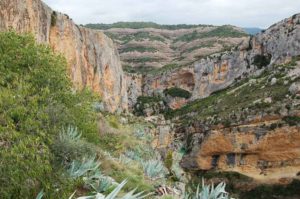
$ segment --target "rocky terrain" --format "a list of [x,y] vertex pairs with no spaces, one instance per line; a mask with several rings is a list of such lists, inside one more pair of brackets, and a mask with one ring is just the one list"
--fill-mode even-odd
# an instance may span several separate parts
[[[17,81],[11,81],[9,77],[0,82],[4,89],[0,96],[5,103],[0,104],[4,111],[0,111],[0,130],[7,134],[0,138],[0,146],[4,147],[9,156],[10,148],[20,144],[11,144],[10,132],[16,133],[16,137],[25,132],[31,142],[37,136],[52,156],[57,155],[52,142],[64,137],[56,134],[60,127],[54,125],[78,124],[83,131],[84,139],[70,138],[74,145],[83,149],[78,153],[86,158],[85,150],[95,152],[102,162],[101,168],[107,176],[120,181],[129,177],[130,190],[140,184],[139,191],[155,191],[154,187],[160,187],[164,183],[172,187],[170,193],[180,192],[174,198],[183,196],[185,188],[193,187],[203,176],[212,182],[225,181],[229,186],[231,192],[242,198],[286,198],[299,196],[300,162],[300,13],[279,22],[259,34],[250,37],[240,29],[232,26],[219,26],[191,25],[165,26],[154,24],[139,25],[129,28],[123,24],[111,25],[90,24],[86,26],[96,29],[103,29],[104,32],[76,25],[68,16],[54,11],[39,0],[1,0],[0,5],[0,32],[12,29],[18,33],[33,33],[37,42],[49,45],[53,50],[65,56],[67,63],[67,74],[78,91],[88,88],[101,97],[103,103],[87,100],[83,98],[87,104],[73,99],[71,106],[61,99],[61,106],[69,106],[70,111],[62,121],[56,118],[61,109],[50,107],[39,94],[23,92],[25,102],[14,101],[19,106],[10,110],[12,100],[17,100],[12,90],[17,93],[25,86],[15,86]],[[35,118],[41,108],[50,116],[47,125],[56,127],[48,131],[51,141],[47,140],[44,131],[44,118]],[[92,190],[76,181],[76,186],[80,193],[88,193]],[[26,121],[26,108],[28,103],[34,107],[30,121]],[[42,107],[29,97],[33,94],[46,104]],[[40,187],[37,182],[31,188],[31,195],[36,194],[36,187]],[[71,88],[66,84],[65,90],[72,97]],[[32,122],[42,120],[36,130]],[[44,88],[41,92],[47,96],[51,92]],[[57,145],[63,148],[68,140]],[[8,165],[12,165],[9,158],[5,160]],[[4,56],[9,64],[13,60]],[[12,66],[10,73],[17,74]],[[77,104],[80,108],[80,112],[75,111]],[[148,167],[153,166],[154,175]],[[68,160],[64,167],[71,166]],[[14,32],[12,37],[19,38]],[[19,66],[24,65],[21,59]],[[28,75],[32,72],[29,66]],[[26,57],[27,51],[21,55]],[[54,93],[60,97],[62,93]],[[93,103],[93,111],[89,106]],[[34,153],[40,155],[41,151]]]
[[154,69],[163,67],[170,64],[175,64],[180,66],[188,64],[214,53],[229,49],[237,45],[246,40],[248,35],[241,29],[236,27],[227,25],[221,26],[199,25],[160,25],[152,23],[134,22],[127,22],[108,25],[94,24],[85,25],[88,27],[103,30],[105,34],[112,38],[118,46],[123,67],[125,71],[145,73]]
[[[254,184],[261,183],[279,183],[288,184],[294,179],[299,179],[300,164],[299,159],[299,131],[300,112],[299,105],[300,29],[300,15],[295,15],[272,26],[264,32],[253,37],[240,45],[234,50],[220,54],[215,54],[199,61],[189,67],[184,67],[163,72],[152,76],[148,75],[141,77],[146,83],[142,86],[143,90],[138,92],[150,97],[137,98],[138,103],[134,107],[138,114],[149,116],[162,113],[173,124],[169,133],[162,133],[167,140],[168,147],[174,150],[184,150],[186,153],[181,161],[181,166],[190,172],[203,171],[212,171],[235,172],[248,176],[255,180]],[[191,94],[186,98],[182,95],[185,90]],[[247,190],[254,186],[249,183]],[[176,89],[176,93],[169,92]]]
[[111,40],[101,32],[92,30],[78,26],[67,15],[56,12],[39,0],[31,0],[27,1],[23,0],[1,0],[0,5],[0,31],[13,29],[20,33],[33,33],[38,42],[49,44],[54,50],[62,54],[66,57],[68,64],[68,72],[75,87],[79,89],[87,87],[97,92],[102,98],[106,109],[112,112],[127,110],[126,78],[124,77],[119,56],[114,44]]

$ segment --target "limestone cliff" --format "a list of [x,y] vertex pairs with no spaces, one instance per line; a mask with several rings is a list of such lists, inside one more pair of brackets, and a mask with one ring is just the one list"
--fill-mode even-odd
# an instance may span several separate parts
[[68,72],[71,79],[77,89],[81,89],[87,87],[100,94],[104,103],[106,109],[112,112],[127,110],[127,93],[126,78],[124,77],[118,53],[111,39],[105,36],[102,32],[88,29],[78,26],[66,15],[53,11],[49,7],[39,0],[0,0],[0,31],[5,31],[13,29],[21,33],[33,33],[38,42],[49,44],[56,52],[61,53],[66,57],[68,64]]
[[[181,161],[181,166],[194,174],[205,171],[237,172],[253,178],[255,182],[270,183],[288,183],[293,179],[299,179],[300,165],[300,79],[300,13],[275,24],[265,31],[242,43],[235,50],[214,55],[188,66],[150,75],[144,77],[145,84],[143,88],[143,95],[155,95],[163,92],[166,88],[179,87],[191,92],[192,96],[186,106],[165,113],[166,119],[171,119],[173,126],[166,132],[159,132],[167,141],[162,141],[160,146],[173,151],[182,150],[186,153]],[[214,95],[210,93],[217,91]]]
[[[300,15],[296,15],[275,24],[265,31],[251,38],[244,39],[234,48],[228,51],[213,54],[185,66],[170,68],[163,68],[151,74],[146,74],[143,79],[142,95],[149,96],[162,94],[165,89],[176,87],[182,88],[192,93],[192,97],[187,102],[206,97],[215,92],[223,89],[227,87],[238,80],[260,71],[270,64],[281,64],[290,61],[292,57],[300,54]],[[132,96],[131,99],[135,99],[139,96]],[[128,87],[130,90],[135,88]]]

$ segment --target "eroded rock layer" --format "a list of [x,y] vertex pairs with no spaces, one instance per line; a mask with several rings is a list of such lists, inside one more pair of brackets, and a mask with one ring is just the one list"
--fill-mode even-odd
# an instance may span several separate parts
[[121,65],[118,53],[111,39],[105,36],[102,32],[88,29],[78,26],[66,15],[53,11],[49,7],[39,0],[1,0],[0,5],[0,31],[5,31],[13,29],[21,33],[33,33],[38,42],[49,44],[56,52],[61,53],[66,57],[68,64],[68,72],[74,85],[77,89],[81,89],[87,87],[100,94],[104,103],[106,109],[112,112],[127,110],[127,99],[126,82]]

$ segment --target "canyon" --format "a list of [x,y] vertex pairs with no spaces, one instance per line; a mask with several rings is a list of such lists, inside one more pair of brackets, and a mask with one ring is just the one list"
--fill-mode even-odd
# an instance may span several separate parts
[[19,33],[32,33],[38,42],[49,45],[54,51],[65,56],[68,66],[67,70],[74,87],[79,90],[90,89],[100,96],[105,110],[115,114],[135,114],[154,125],[155,129],[151,133],[155,138],[152,144],[166,159],[168,151],[177,152],[184,151],[183,157],[179,161],[180,165],[187,173],[209,171],[236,172],[252,178],[256,183],[287,184],[295,179],[300,181],[300,84],[300,14],[294,15],[275,24],[254,36],[249,36],[242,29],[232,26],[207,26],[177,27],[174,31],[170,27],[132,28],[100,28],[92,24],[85,27],[76,25],[67,15],[54,11],[39,0],[0,0],[0,31],[14,30]]
[[100,31],[95,31],[76,25],[67,15],[54,11],[40,0],[31,0],[27,1],[23,0],[2,0],[0,3],[0,30],[3,31],[12,29],[20,33],[32,33],[38,42],[47,44],[57,52],[63,54],[66,58],[68,65],[68,74],[72,80],[74,87],[78,89],[89,88],[98,93],[102,98],[105,108],[112,112],[120,112],[127,109],[127,101],[126,82],[121,65],[119,56],[115,46],[112,41]]

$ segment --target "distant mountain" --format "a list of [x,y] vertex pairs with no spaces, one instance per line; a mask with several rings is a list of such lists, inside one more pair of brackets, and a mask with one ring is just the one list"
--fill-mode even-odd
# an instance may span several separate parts
[[251,35],[256,35],[256,34],[261,32],[263,29],[257,28],[256,27],[248,28],[247,27],[242,29],[246,30],[244,31]]
[[147,73],[151,71],[166,66],[171,67],[179,67],[193,62],[209,55],[219,52],[223,52],[233,48],[246,39],[247,39],[248,35],[242,28],[228,25],[221,26],[203,25],[189,25],[185,24],[173,25],[161,25],[150,22],[119,22],[112,24],[87,24],[86,27],[103,30],[106,35],[113,39],[118,46],[119,51],[124,70],[128,72],[136,72]]
[[105,24],[101,23],[95,24],[86,24],[85,26],[89,28],[96,29],[106,30],[114,28],[119,28],[138,29],[150,28],[161,29],[173,30],[182,29],[188,29],[200,27],[214,27],[211,25],[200,25],[202,24],[196,25],[181,24],[173,25],[162,25],[152,22],[115,22],[117,23],[109,24]]

